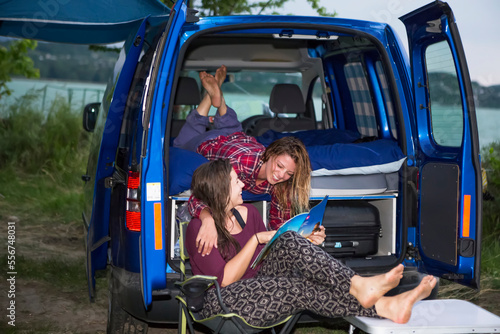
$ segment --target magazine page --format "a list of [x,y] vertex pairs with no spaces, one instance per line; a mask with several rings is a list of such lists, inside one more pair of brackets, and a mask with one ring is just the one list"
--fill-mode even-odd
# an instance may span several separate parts
[[319,229],[319,227],[322,223],[326,207],[328,200],[328,196],[325,196],[323,200],[314,207],[313,207],[309,213],[309,215],[302,224],[296,232],[306,238],[314,232]]
[[326,206],[328,200],[328,196],[325,196],[323,200],[314,207],[307,213],[302,213],[297,215],[290,219],[281,226],[273,237],[261,251],[254,261],[251,265],[252,269],[267,255],[272,245],[278,237],[287,231],[295,231],[306,238],[313,233],[313,231],[321,225],[323,218]]

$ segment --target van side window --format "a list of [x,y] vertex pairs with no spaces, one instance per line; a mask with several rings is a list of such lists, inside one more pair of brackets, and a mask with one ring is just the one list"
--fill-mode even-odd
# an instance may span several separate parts
[[394,111],[394,107],[389,88],[385,72],[384,71],[383,66],[381,61],[377,61],[375,65],[376,71],[381,85],[386,111],[391,133],[394,138],[397,139],[397,134],[396,121]]
[[376,136],[378,135],[376,118],[367,79],[362,63],[358,62],[353,62],[351,63],[347,63],[344,67],[344,71],[350,93],[358,131],[364,136]]
[[432,132],[433,138],[438,145],[452,147],[460,147],[462,143],[463,131],[463,111],[460,91],[457,74],[449,45],[445,40],[431,45],[425,50],[425,59],[428,77],[428,86],[430,105],[430,113]]

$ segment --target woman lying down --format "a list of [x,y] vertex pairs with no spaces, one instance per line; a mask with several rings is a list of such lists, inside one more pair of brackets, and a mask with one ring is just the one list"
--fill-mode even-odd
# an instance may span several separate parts
[[[392,297],[384,296],[388,291],[397,286],[403,275],[404,266],[401,264],[384,274],[370,277],[362,277],[317,246],[323,242],[325,237],[324,226],[307,239],[289,230],[278,238],[265,259],[253,269],[249,266],[264,246],[274,235],[276,231],[267,231],[258,210],[250,204],[243,204],[242,195],[243,184],[238,178],[228,160],[213,160],[199,167],[192,177],[192,194],[208,205],[216,225],[218,236],[218,247],[205,256],[198,252],[196,238],[202,221],[194,217],[187,227],[186,244],[190,258],[193,274],[217,276],[223,300],[231,312],[239,314],[250,324],[256,326],[268,326],[290,315],[306,310],[325,317],[365,316],[386,318],[398,323],[408,323],[414,303],[429,296],[436,283],[436,278],[431,275],[424,277],[418,286],[411,290]],[[206,318],[222,312],[213,288],[205,294],[205,302],[201,314]]]

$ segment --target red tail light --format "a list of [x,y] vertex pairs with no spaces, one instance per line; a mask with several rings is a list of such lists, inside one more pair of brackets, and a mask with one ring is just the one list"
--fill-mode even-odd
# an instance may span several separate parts
[[134,231],[141,231],[141,213],[139,193],[140,179],[140,172],[133,172],[129,171],[127,186],[126,212],[126,226],[129,230]]

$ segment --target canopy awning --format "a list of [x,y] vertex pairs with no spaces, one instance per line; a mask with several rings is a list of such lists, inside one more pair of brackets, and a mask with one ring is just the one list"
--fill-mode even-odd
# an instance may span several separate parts
[[149,16],[156,17],[169,15],[170,9],[157,0],[42,0],[0,0],[0,35],[9,37],[41,40],[62,43],[89,44],[106,44],[125,40],[131,29],[135,27],[145,18]]

